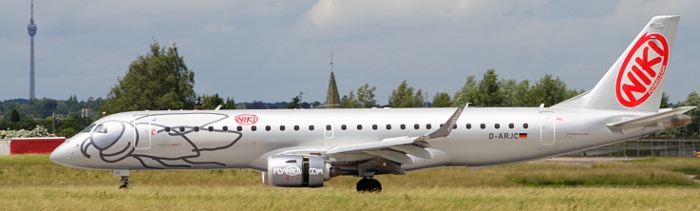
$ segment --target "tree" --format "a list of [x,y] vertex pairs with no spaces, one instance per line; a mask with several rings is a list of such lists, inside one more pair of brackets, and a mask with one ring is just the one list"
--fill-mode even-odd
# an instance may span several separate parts
[[547,74],[539,80],[534,86],[531,90],[530,96],[532,97],[533,102],[535,106],[543,103],[547,106],[551,106],[563,101],[567,99],[566,96],[566,91],[567,91],[565,83],[560,80],[558,76],[556,79],[552,79],[552,74]]
[[486,107],[493,107],[500,106],[503,100],[503,93],[499,91],[500,87],[498,81],[498,75],[496,74],[494,69],[489,69],[483,76],[482,80],[478,83],[476,98],[473,103],[479,106]]
[[236,109],[236,107],[235,103],[234,98],[230,97],[228,97],[227,96],[226,101],[222,107],[222,109]]
[[681,102],[678,106],[696,106],[696,109],[690,111],[685,114],[689,115],[691,118],[691,123],[685,126],[681,129],[682,133],[683,133],[688,136],[698,136],[699,134],[698,132],[699,128],[699,121],[700,121],[698,113],[699,112],[697,107],[700,107],[700,96],[696,91],[692,91],[688,96],[685,101]]
[[207,110],[215,109],[217,107],[224,104],[224,100],[220,97],[219,97],[218,93],[210,96],[206,95],[201,95],[198,99],[198,103],[197,108]]
[[475,79],[475,76],[471,75],[472,76],[468,76],[465,83],[459,91],[455,93],[455,94],[452,101],[452,105],[453,107],[457,107],[467,103],[473,103],[473,98],[475,97],[477,90],[477,83]]
[[287,108],[290,109],[295,109],[300,108],[301,104],[300,105],[300,100],[299,96],[297,96],[292,99],[292,102],[290,102]]
[[21,118],[20,119],[20,115],[18,111],[16,110],[18,109],[13,109],[11,113],[11,122],[19,122]]
[[397,89],[393,90],[391,95],[389,99],[389,106],[398,108],[403,107],[419,107],[423,106],[424,98],[422,95],[422,90],[419,89],[418,91],[414,93],[414,88],[408,86],[407,82],[404,80]]
[[529,106],[533,106],[531,102],[531,98],[529,94],[530,93],[530,89],[529,80],[524,80],[520,82],[519,82],[516,87],[512,95],[509,97],[512,102],[512,106],[523,107]]
[[190,71],[185,64],[183,57],[179,55],[178,49],[174,43],[172,47],[162,47],[154,40],[150,47],[150,51],[145,55],[138,56],[137,59],[130,64],[128,71],[123,78],[119,78],[117,83],[108,94],[101,111],[109,113],[137,110],[193,109],[195,105],[195,99],[197,95],[194,91],[194,72]]
[[453,104],[452,103],[450,99],[450,95],[447,93],[443,92],[439,92],[434,96],[433,100],[432,107],[449,107]]
[[370,108],[376,105],[375,95],[374,92],[376,90],[376,86],[369,87],[369,83],[365,83],[367,84],[360,86],[357,90],[357,106],[361,108]]
[[514,96],[517,89],[517,81],[514,79],[510,79],[508,80],[504,79],[500,79],[498,82],[500,95],[504,97],[501,103],[501,106],[508,107],[512,107],[517,106],[516,104],[518,99],[520,99],[515,96]]
[[358,103],[357,104],[357,99],[356,99],[354,94],[353,91],[350,91],[349,95],[346,95],[342,97],[341,102],[341,108],[356,108]]
[[669,106],[669,102],[668,104],[669,98],[669,96],[665,93],[667,92],[663,92],[662,94],[662,98],[661,99],[659,108],[668,108]]

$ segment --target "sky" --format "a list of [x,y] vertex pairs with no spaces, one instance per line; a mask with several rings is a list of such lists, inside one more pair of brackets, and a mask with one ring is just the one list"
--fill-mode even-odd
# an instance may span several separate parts
[[[36,98],[68,99],[73,94],[80,100],[107,96],[108,92],[127,71],[130,63],[149,51],[149,46],[155,39],[162,46],[176,45],[188,68],[195,73],[195,92],[199,94],[218,94],[223,97],[232,97],[238,102],[264,101],[269,102],[289,101],[303,91],[303,102],[325,101],[331,67],[331,51],[333,56],[333,69],[341,97],[367,83],[378,88],[375,93],[378,104],[387,104],[390,93],[404,80],[411,86],[428,93],[429,101],[438,92],[456,93],[472,74],[479,80],[487,70],[493,68],[500,78],[535,81],[548,74],[558,77],[570,88],[588,90],[593,87],[649,20],[656,15],[681,15],[679,28],[672,51],[664,90],[673,102],[683,101],[691,91],[699,91],[700,43],[700,0],[582,1],[540,0],[523,1],[475,0],[471,1],[451,0],[432,1],[364,0],[342,1],[333,0],[269,1],[206,0],[198,1],[168,0],[68,0],[58,1],[36,0],[34,4],[34,19],[38,29],[35,39]],[[0,1],[0,100],[29,97],[29,52],[30,38],[27,31],[30,15],[30,0]]]

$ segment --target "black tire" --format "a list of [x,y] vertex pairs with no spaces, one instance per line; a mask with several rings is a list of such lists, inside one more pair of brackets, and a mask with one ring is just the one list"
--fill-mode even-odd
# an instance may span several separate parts
[[356,185],[356,190],[359,192],[372,193],[376,193],[381,192],[382,188],[380,182],[374,179],[362,178]]
[[363,178],[357,182],[356,186],[356,190],[359,192],[364,192],[368,191],[368,180],[370,179],[364,178]]
[[380,182],[378,180],[374,179],[369,179],[368,184],[369,182],[369,189],[366,191],[370,192],[374,192],[378,193],[382,191],[382,187]]

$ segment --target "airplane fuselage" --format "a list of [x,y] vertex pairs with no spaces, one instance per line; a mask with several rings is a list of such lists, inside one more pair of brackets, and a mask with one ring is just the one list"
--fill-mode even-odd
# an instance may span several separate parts
[[[207,111],[142,111],[122,113],[106,117],[95,122],[97,126],[105,122],[119,122],[125,128],[112,146],[89,144],[97,139],[98,132],[83,132],[70,139],[63,147],[73,147],[74,155],[62,155],[61,162],[66,165],[100,169],[150,169],[173,168],[196,169],[219,168],[250,168],[262,171],[267,170],[267,157],[284,152],[304,149],[305,154],[314,153],[312,147],[320,152],[333,147],[381,140],[386,137],[411,136],[421,136],[437,129],[455,109],[451,108],[417,108],[411,109],[378,108],[374,109],[311,109],[289,110],[229,110]],[[644,116],[650,113],[594,110],[540,108],[466,108],[457,122],[449,137],[433,141],[429,150],[435,156],[431,159],[414,158],[414,164],[404,164],[404,169],[411,170],[442,166],[487,166],[543,158],[625,140],[645,134],[663,130],[663,126],[648,127],[642,132],[625,135],[607,128],[604,123],[612,118]],[[330,163],[341,163],[359,158],[331,157]],[[187,122],[202,122],[193,124]]]

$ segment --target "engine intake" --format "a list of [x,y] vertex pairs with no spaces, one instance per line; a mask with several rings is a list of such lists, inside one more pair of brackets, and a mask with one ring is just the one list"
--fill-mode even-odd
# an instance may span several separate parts
[[288,155],[279,155],[277,156],[272,156],[268,158],[268,171],[263,173],[263,183],[274,186],[289,187],[319,187],[323,186],[324,181],[330,179],[330,164],[326,164],[324,157],[314,156]]

